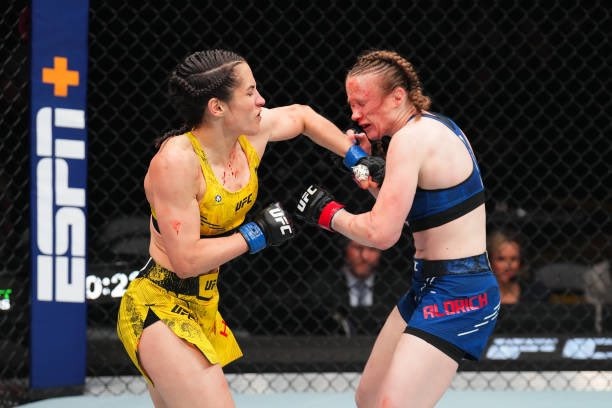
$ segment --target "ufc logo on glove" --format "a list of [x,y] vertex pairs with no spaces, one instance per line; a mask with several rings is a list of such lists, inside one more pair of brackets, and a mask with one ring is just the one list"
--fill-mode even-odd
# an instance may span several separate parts
[[304,212],[309,201],[311,196],[315,194],[317,191],[317,187],[313,185],[311,185],[303,194],[297,206],[298,211]]
[[286,216],[284,211],[279,207],[275,207],[268,211],[273,218],[276,222],[281,224],[280,230],[283,236],[287,231],[290,235],[292,233],[292,229],[290,224]]

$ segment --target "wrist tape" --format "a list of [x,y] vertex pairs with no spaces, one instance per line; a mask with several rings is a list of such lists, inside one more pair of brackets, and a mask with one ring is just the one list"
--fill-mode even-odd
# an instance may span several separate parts
[[344,158],[343,162],[346,167],[350,169],[357,164],[360,159],[369,155],[358,145],[352,145],[348,150]]
[[250,222],[240,226],[238,230],[242,235],[247,243],[249,247],[249,253],[253,254],[262,250],[266,248],[267,244],[265,236],[261,228],[254,222]]
[[337,212],[345,207],[343,204],[333,201],[326,204],[322,210],[318,220],[318,224],[325,229],[332,231],[331,224],[334,216]]

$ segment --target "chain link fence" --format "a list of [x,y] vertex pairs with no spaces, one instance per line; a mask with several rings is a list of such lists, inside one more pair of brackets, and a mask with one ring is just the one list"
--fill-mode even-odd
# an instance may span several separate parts
[[3,135],[0,139],[0,153],[2,160],[0,167],[0,257],[2,261],[0,271],[0,406],[12,406],[24,398],[28,366],[27,352],[29,333],[29,257],[28,253],[29,199],[29,178],[28,85],[29,81],[28,60],[29,14],[26,1],[11,1],[4,5],[0,14],[0,47],[2,58],[0,58],[0,125]]
[[[494,387],[490,372],[510,372],[500,387],[508,387],[519,376],[529,389],[532,380],[512,370],[547,371],[546,383],[572,387],[567,370],[612,371],[612,302],[605,293],[610,281],[612,192],[610,188],[612,56],[609,34],[611,7],[604,1],[540,3],[508,2],[375,1],[363,4],[346,1],[278,3],[254,1],[242,4],[227,2],[91,2],[88,108],[89,168],[88,195],[88,376],[103,379],[99,391],[109,390],[110,382],[123,384],[111,392],[145,392],[114,331],[119,297],[147,258],[149,212],[141,185],[157,136],[180,123],[166,98],[166,76],[178,61],[193,51],[208,48],[229,48],[244,56],[250,63],[268,107],[297,103],[308,104],[344,129],[352,125],[343,85],[346,72],[361,51],[373,48],[393,48],[410,59],[420,73],[426,93],[433,98],[433,109],[454,118],[470,138],[484,174],[489,229],[504,228],[520,231],[526,261],[533,276],[551,265],[569,268],[572,287],[557,268],[549,283],[558,300],[540,304],[503,307],[495,337],[480,364],[465,363],[459,370],[470,374],[464,388]],[[342,264],[343,253],[341,237],[301,224],[301,234],[286,245],[239,258],[224,267],[220,284],[222,313],[242,344],[246,357],[227,367],[233,389],[266,391],[351,388],[366,359],[378,326],[410,281],[412,244],[408,234],[382,255],[380,268],[387,298],[377,307],[360,312],[375,324],[349,337],[327,302],[338,294],[326,283]],[[27,32],[25,1],[14,1],[0,15],[3,58],[0,64],[3,96],[1,122],[6,136],[0,140],[4,163],[0,170],[0,221],[3,264],[0,271],[0,300],[9,298],[10,310],[0,310],[2,357],[0,399],[27,374],[28,277],[27,231],[28,225]],[[365,193],[358,190],[335,156],[301,138],[270,145],[260,168],[260,206],[277,199],[291,209],[300,191],[312,181],[327,187],[353,211],[366,211],[374,201]],[[281,380],[262,387],[252,375],[266,373]],[[322,385],[315,385],[309,374],[326,372]],[[612,388],[607,376],[603,387]]]

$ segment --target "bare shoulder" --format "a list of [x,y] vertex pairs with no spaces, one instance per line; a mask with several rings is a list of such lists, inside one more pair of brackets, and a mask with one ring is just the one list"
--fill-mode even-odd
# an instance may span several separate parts
[[404,127],[398,132],[404,135],[400,140],[404,139],[405,143],[410,145],[411,148],[426,154],[434,153],[432,150],[438,149],[449,142],[449,137],[454,136],[452,131],[445,125],[437,120],[421,117]]
[[169,138],[165,141],[151,160],[151,166],[169,166],[182,165],[186,162],[194,161],[197,158],[189,141],[184,135],[180,135]]
[[189,141],[184,135],[172,137],[164,142],[158,151],[151,160],[147,173],[147,178],[159,181],[166,179],[174,182],[194,180],[199,173],[199,165],[197,157]]
[[428,126],[420,121],[417,123],[412,123],[402,128],[393,135],[390,142],[389,150],[401,150],[403,154],[410,152],[411,156],[427,152],[432,144],[432,136],[435,132]]

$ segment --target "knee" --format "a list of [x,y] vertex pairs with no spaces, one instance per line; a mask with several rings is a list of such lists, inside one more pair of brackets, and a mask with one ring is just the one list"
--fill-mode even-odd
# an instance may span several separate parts
[[359,384],[356,390],[354,399],[357,407],[360,408],[371,407],[375,397],[372,393],[363,383],[359,383]]
[[366,388],[360,384],[357,389],[355,395],[355,403],[358,408],[385,408],[400,407],[404,406],[397,397],[397,395],[390,394],[384,390],[379,390],[372,388]]

